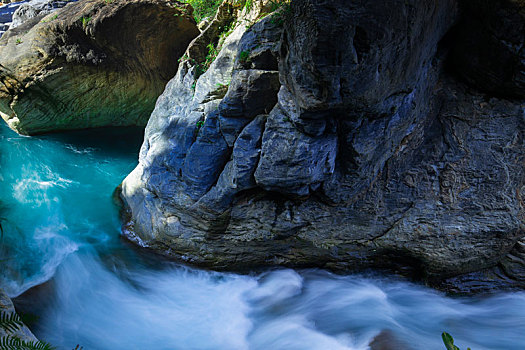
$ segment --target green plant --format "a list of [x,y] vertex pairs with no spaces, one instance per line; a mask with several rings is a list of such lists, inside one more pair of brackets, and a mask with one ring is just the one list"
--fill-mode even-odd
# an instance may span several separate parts
[[174,13],[174,16],[177,17],[184,17],[188,15],[189,13],[189,11],[187,7],[177,7],[178,12]]
[[24,42],[20,39],[22,38],[17,38],[16,43],[16,45],[22,44]]
[[222,0],[182,0],[183,2],[191,5],[194,10],[193,13],[194,18],[197,23],[207,17],[214,16],[219,6],[222,2]]
[[242,63],[246,63],[250,62],[250,52],[248,51],[241,51],[239,55],[239,61]]
[[204,125],[204,121],[197,121],[196,126],[197,130],[198,130]]
[[233,23],[231,23],[226,25],[221,28],[219,28],[221,31],[219,35],[219,38],[217,47],[221,48],[224,42],[229,35],[233,32],[234,28]]
[[229,82],[225,84],[219,83],[216,84],[216,88],[219,89],[228,89],[230,84],[230,82]]
[[248,12],[252,10],[253,6],[253,0],[246,0],[244,6],[244,7]]
[[[442,335],[442,339],[445,345],[447,350],[461,350],[456,346],[454,344],[454,342],[453,337],[449,334],[445,332],[443,332]],[[470,350],[470,348],[467,348],[467,350]]]
[[23,322],[20,318],[16,313],[12,313],[2,312],[0,315],[0,328],[4,330],[9,333],[15,332],[24,326]]
[[25,341],[13,334],[24,327],[23,323],[19,316],[15,313],[0,312],[0,328],[8,334],[0,340],[0,349],[5,350],[51,350],[56,349],[49,344],[45,342],[39,341]]
[[270,0],[270,9],[273,14],[271,21],[275,24],[281,25],[288,19],[291,14],[291,0]]
[[207,45],[208,50],[208,54],[206,56],[205,61],[203,65],[204,67],[204,71],[206,71],[210,66],[217,56],[218,55],[218,51],[214,44],[212,43],[211,43]]
[[82,16],[80,19],[83,28],[87,28],[86,27],[92,18],[93,17],[86,17]]

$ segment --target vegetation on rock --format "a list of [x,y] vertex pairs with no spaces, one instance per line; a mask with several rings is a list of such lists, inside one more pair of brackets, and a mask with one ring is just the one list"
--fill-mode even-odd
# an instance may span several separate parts
[[24,327],[24,324],[18,315],[15,313],[2,312],[0,315],[0,328],[8,334],[0,340],[0,349],[5,350],[51,350],[56,348],[45,342],[39,341],[26,341],[13,334],[17,331],[20,330]]
[[184,0],[184,2],[190,4],[194,10],[193,14],[196,21],[199,22],[205,18],[215,15],[217,9],[222,2],[222,0]]

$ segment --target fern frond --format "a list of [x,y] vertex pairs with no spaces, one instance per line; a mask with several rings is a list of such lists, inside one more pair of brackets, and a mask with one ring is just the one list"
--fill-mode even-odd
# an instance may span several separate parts
[[0,328],[5,330],[6,332],[10,333],[15,332],[20,329],[23,328],[24,325],[22,321],[19,316],[15,313],[0,312]]
[[54,350],[55,348],[49,344],[45,342],[39,341],[24,341],[17,337],[8,336],[0,339],[0,350]]

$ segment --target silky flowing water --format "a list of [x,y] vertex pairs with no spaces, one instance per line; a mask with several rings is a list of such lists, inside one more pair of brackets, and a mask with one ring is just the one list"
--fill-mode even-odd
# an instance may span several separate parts
[[367,349],[371,340],[382,332],[416,349],[444,349],[440,337],[442,330],[451,333],[460,349],[525,349],[525,292],[504,293],[487,297],[453,298],[419,285],[382,276],[336,275],[320,270],[277,269],[250,275],[204,271],[166,261],[157,256],[144,254],[121,238],[118,211],[112,199],[113,190],[135,166],[142,135],[135,129],[99,130],[29,138],[17,135],[2,125],[0,129],[0,214],[3,233],[0,249],[0,284],[12,296],[23,311],[35,314],[32,328],[38,337],[62,349],[72,349],[79,343],[85,350],[120,349]]

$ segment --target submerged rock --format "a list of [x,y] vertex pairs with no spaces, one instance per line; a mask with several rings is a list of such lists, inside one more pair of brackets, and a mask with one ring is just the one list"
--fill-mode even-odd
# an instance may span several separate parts
[[0,114],[12,129],[23,134],[34,134],[67,129],[78,129],[105,126],[141,125],[145,124],[154,106],[155,101],[162,91],[166,83],[175,73],[177,59],[181,56],[188,44],[199,33],[188,6],[164,0],[84,0],[65,7],[44,17],[40,15],[7,32],[0,40]]
[[[446,35],[464,17],[457,1],[407,0],[390,2],[295,0],[265,17],[266,1],[257,1],[252,12],[236,8],[234,3],[225,2],[210,25],[190,45],[176,75],[157,102],[146,131],[138,166],[124,181],[121,194],[127,210],[125,235],[141,244],[198,265],[219,268],[242,268],[265,265],[319,266],[342,270],[352,270],[370,267],[387,267],[437,283],[457,276],[505,264],[511,284],[523,287],[523,259],[510,258],[524,235],[524,139],[525,107],[517,76],[495,98],[466,85],[443,67],[455,63],[463,36]],[[234,26],[215,60],[201,76],[209,41],[217,42],[233,20]],[[501,41],[507,33],[495,23],[492,30],[501,30]]]

